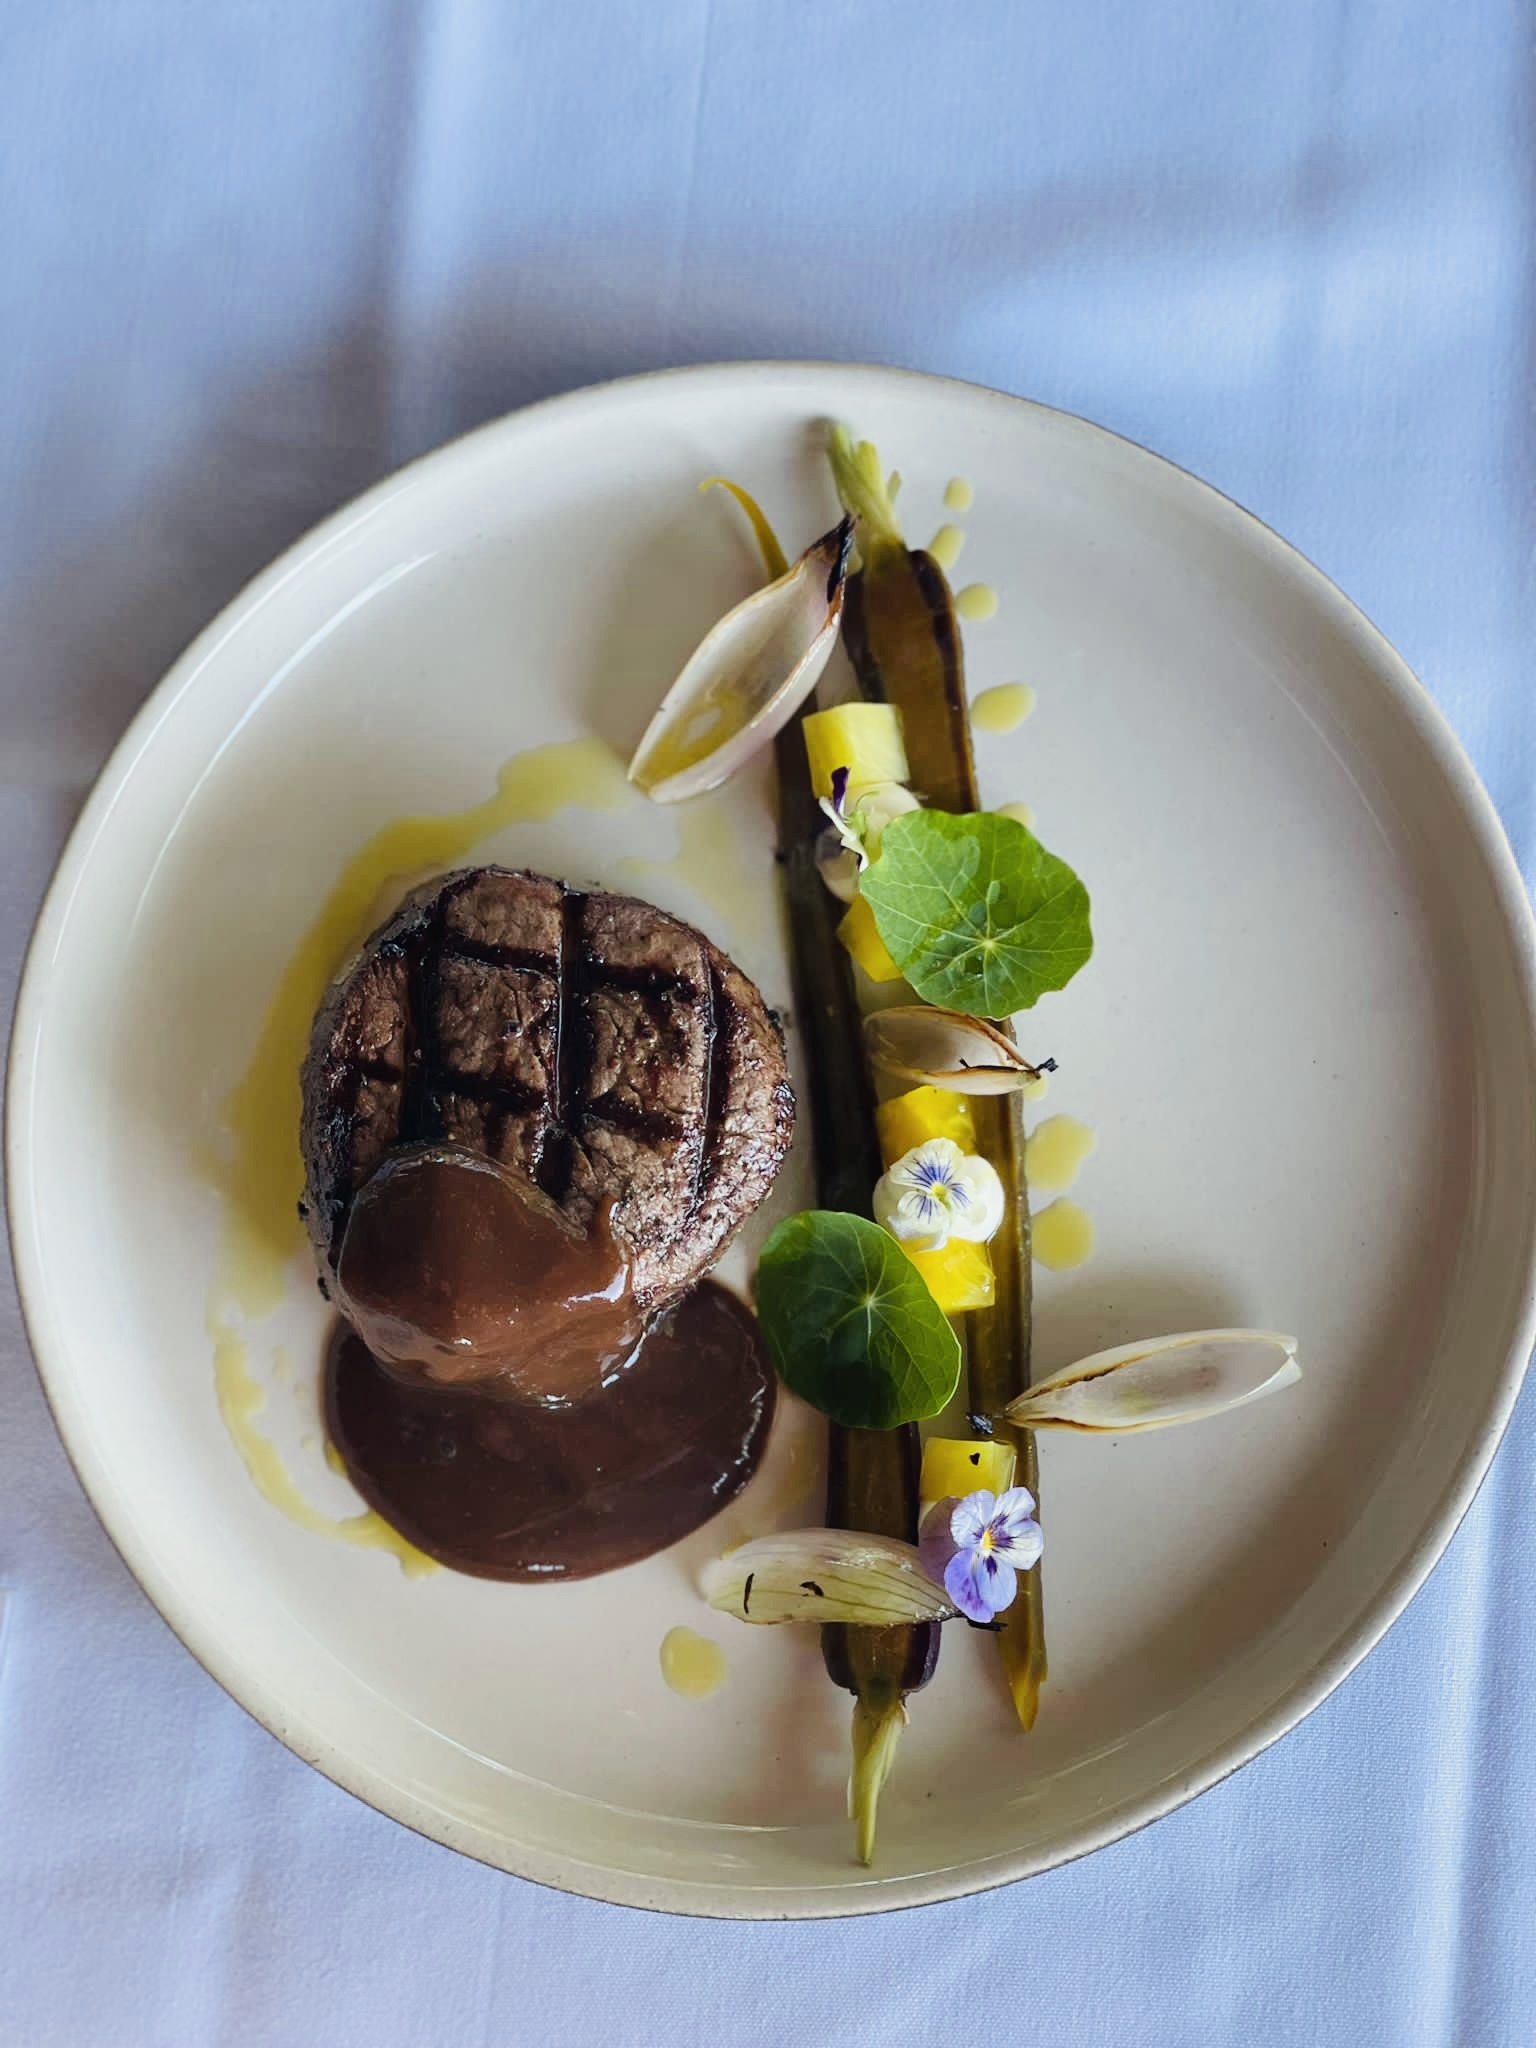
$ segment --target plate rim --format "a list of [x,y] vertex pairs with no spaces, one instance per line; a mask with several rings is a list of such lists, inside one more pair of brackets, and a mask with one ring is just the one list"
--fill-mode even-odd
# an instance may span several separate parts
[[1471,832],[1505,934],[1526,1016],[1536,1034],[1536,916],[1501,818],[1447,716],[1398,650],[1324,571],[1239,501],[1146,445],[1075,413],[970,380],[866,361],[755,358],[662,368],[577,387],[498,415],[413,458],[305,530],[222,606],[152,688],[97,774],[58,858],[24,950],[9,1038],[3,1120],[7,1229],[23,1325],[37,1377],[66,1458],[97,1521],[145,1596],[198,1664],[259,1726],[336,1785],[402,1826],[497,1870],[598,1902],[698,1917],[745,1921],[849,1918],[971,1896],[1058,1868],[1135,1833],[1231,1776],[1312,1713],[1378,1645],[1436,1566],[1481,1488],[1513,1412],[1536,1342],[1536,1214],[1529,1220],[1521,1301],[1511,1346],[1500,1363],[1483,1420],[1408,1553],[1370,1599],[1346,1636],[1325,1649],[1282,1695],[1192,1770],[1107,1809],[1064,1851],[1020,1851],[948,1871],[772,1888],[708,1884],[608,1867],[501,1837],[495,1841],[355,1763],[345,1749],[295,1720],[259,1678],[231,1675],[131,1526],[112,1527],[105,1470],[88,1477],[64,1419],[70,1402],[61,1376],[55,1386],[40,1335],[47,1317],[36,1242],[24,1210],[31,1182],[30,1105],[51,960],[81,878],[122,791],[160,728],[220,648],[289,581],[436,468],[446,470],[470,448],[540,416],[666,383],[824,375],[948,392],[1049,418],[1088,438],[1121,445],[1225,510],[1272,566],[1288,572],[1365,658],[1373,680],[1422,740]]

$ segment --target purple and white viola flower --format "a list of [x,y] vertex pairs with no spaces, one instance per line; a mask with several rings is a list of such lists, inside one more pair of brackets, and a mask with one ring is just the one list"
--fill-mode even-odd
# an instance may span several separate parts
[[965,1153],[954,1140],[937,1136],[899,1157],[876,1185],[873,1197],[873,1218],[894,1237],[918,1250],[939,1250],[953,1238],[986,1243],[1002,1224],[1006,1204],[1002,1184],[994,1167],[984,1157]]
[[949,1497],[935,1504],[923,1520],[918,1547],[924,1571],[943,1588],[963,1616],[977,1624],[987,1624],[1012,1604],[1018,1592],[1018,1574],[1037,1565],[1043,1551],[1043,1533],[1034,1517],[1035,1499],[1026,1487],[1013,1487],[998,1495],[983,1489],[961,1498]]

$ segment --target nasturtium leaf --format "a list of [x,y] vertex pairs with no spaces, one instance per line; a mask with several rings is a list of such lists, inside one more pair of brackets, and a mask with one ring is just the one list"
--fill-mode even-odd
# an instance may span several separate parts
[[910,984],[927,1002],[975,1016],[997,1018],[1031,1007],[1043,993],[1064,987],[1092,954],[1088,892],[1071,867],[1050,852],[1018,821],[991,813],[960,815],[924,809],[896,818],[883,834],[880,853],[859,881],[882,941]]
[[762,1252],[757,1271],[757,1315],[770,1358],[784,1383],[812,1405],[844,1427],[886,1429],[934,1415],[948,1403],[958,1384],[961,1356],[956,1334],[906,1253],[879,1225],[853,1214],[826,1210],[797,1213],[776,1227]]

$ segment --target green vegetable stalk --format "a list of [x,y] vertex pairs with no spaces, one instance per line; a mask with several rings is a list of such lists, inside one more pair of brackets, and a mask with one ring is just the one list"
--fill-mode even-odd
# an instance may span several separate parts
[[[862,565],[846,586],[842,634],[864,696],[891,702],[901,713],[909,760],[918,768],[924,794],[937,809],[966,814],[979,810],[958,623],[945,573],[927,552],[907,548],[875,449],[837,426],[831,437],[830,459],[843,507],[858,517]],[[974,1414],[995,1417],[1030,1384],[1031,1254],[1021,1101],[1011,1095],[972,1098],[979,1147],[997,1168],[1008,1197],[1007,1215],[991,1245],[997,1294],[993,1307],[968,1314],[965,1335],[968,1400]],[[1022,1728],[1033,1727],[1047,1668],[1040,1570],[1023,1575],[1019,1597],[1005,1614],[998,1642],[1006,1678]],[[997,1433],[1016,1444],[1019,1480],[1039,1497],[1038,1462],[1033,1434],[998,1422]]]
[[[821,881],[813,854],[822,819],[813,796],[801,727],[795,721],[776,740],[783,878],[790,929],[794,1005],[807,1055],[807,1086],[818,1197],[824,1208],[868,1217],[873,1188],[881,1173],[873,1094],[864,1055],[860,1013],[849,960],[836,934],[838,906]],[[879,1800],[906,1717],[905,1697],[932,1677],[940,1646],[940,1626],[929,1623],[879,1628],[838,1624],[822,1629],[823,1658],[833,1682],[854,1694],[853,1758],[848,1797],[859,1860],[867,1865],[873,1858]],[[914,1423],[888,1428],[847,1427],[830,1423],[827,1524],[914,1541],[917,1533],[920,1444]]]

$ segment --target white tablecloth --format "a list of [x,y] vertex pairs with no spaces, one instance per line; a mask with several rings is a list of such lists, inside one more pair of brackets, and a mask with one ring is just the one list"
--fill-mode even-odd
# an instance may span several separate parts
[[[977,378],[1086,414],[1171,456],[1251,506],[1332,573],[1394,640],[1450,711],[1530,868],[1536,845],[1531,389],[1536,308],[1531,17],[1515,0],[1294,0],[1292,5],[1003,0],[418,0],[8,0],[0,10],[0,943],[6,997],[34,906],[85,790],[127,717],[192,632],[286,541],[406,457],[529,398],[631,369],[744,354],[876,358]],[[1483,1494],[1429,1586],[1369,1664],[1284,1744],[1174,1818],[1081,1864],[979,1901],[857,1924],[744,1928],[669,1920],[566,1900],[467,1863],[374,1815],[297,1762],[205,1678],[147,1606],[92,1518],[52,1432],[9,1293],[0,1305],[0,2043],[85,2044],[558,2044],[926,2048],[941,2043],[1527,2048],[1536,2037],[1536,1405],[1526,1399]]]

